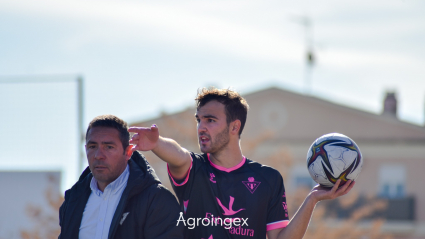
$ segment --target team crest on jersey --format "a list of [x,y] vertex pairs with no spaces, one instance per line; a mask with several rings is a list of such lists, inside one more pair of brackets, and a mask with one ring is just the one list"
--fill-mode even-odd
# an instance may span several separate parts
[[242,182],[252,194],[254,193],[260,184],[262,182],[254,181],[256,180],[252,177],[250,177],[249,176],[248,181],[242,181]]

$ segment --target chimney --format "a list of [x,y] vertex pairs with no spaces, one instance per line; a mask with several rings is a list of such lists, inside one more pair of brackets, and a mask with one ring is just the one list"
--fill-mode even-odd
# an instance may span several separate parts
[[386,94],[383,104],[383,110],[382,115],[385,115],[397,118],[397,104],[396,93],[387,91]]

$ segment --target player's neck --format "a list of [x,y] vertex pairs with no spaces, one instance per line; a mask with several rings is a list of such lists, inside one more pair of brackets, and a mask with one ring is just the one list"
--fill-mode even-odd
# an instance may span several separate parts
[[221,166],[226,168],[230,168],[234,167],[240,163],[243,159],[243,157],[241,149],[239,145],[239,141],[235,144],[230,144],[226,147],[219,151],[212,153],[210,153],[210,161],[216,165]]

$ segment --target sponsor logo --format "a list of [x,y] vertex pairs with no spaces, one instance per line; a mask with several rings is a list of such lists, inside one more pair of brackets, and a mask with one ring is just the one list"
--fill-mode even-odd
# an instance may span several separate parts
[[124,221],[127,217],[130,212],[125,212],[124,214],[123,212],[122,219],[120,221],[120,225],[122,225]]
[[287,212],[287,206],[286,202],[282,202],[283,207],[286,212]]
[[[207,213],[205,218],[191,218],[185,219],[183,215],[183,212],[180,212],[180,215],[176,225],[177,227],[181,221],[182,222],[184,226],[188,226],[188,229],[193,229],[198,226],[202,225],[203,226],[224,226],[225,229],[230,229],[234,226],[244,226],[244,225],[248,226],[248,218],[225,218],[223,219],[219,217],[215,217],[211,214]],[[211,218],[208,217],[209,214],[211,215]]]
[[285,216],[288,217],[288,211],[286,202],[282,202],[283,207],[285,211]]
[[233,215],[239,212],[240,211],[245,210],[244,208],[238,209],[240,210],[235,211],[232,209],[234,201],[234,197],[230,196],[230,198],[229,207],[227,208],[224,206],[218,198],[216,198],[219,205],[223,210],[224,211],[223,215],[230,216],[228,215]]
[[214,179],[215,175],[212,173],[210,173],[210,179],[209,180],[214,183],[216,183],[216,181]]
[[254,235],[254,229],[243,228],[240,226],[238,227],[233,227],[229,229],[229,233],[231,234],[238,235],[248,236],[253,237]]

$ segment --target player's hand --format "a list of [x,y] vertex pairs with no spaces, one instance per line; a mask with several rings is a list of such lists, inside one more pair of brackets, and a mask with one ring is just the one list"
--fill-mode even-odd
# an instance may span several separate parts
[[140,150],[141,151],[148,151],[154,149],[157,145],[159,137],[159,131],[156,125],[152,125],[151,127],[130,127],[127,131],[135,133],[130,140],[129,143],[134,145],[133,146],[132,151]]
[[346,194],[354,187],[355,183],[354,181],[350,180],[347,181],[343,186],[339,187],[340,183],[341,183],[341,179],[338,179],[338,180],[332,188],[326,188],[319,185],[315,186],[310,193],[310,197],[311,195],[316,201],[316,202],[329,199],[334,199],[338,197],[342,196]]

